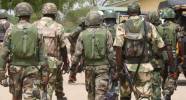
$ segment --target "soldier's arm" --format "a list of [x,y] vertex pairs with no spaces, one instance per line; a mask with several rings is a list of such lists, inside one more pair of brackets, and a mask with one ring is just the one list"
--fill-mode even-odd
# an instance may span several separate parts
[[107,53],[108,59],[109,61],[111,66],[114,67],[115,65],[115,55],[113,47],[113,40],[112,35],[108,30],[107,35]]
[[116,57],[117,71],[119,72],[121,69],[122,55],[122,48],[124,41],[124,39],[125,31],[122,27],[123,24],[121,24],[117,26],[116,31],[116,36],[114,41],[114,45],[116,52]]
[[39,54],[39,61],[40,65],[44,66],[47,65],[47,54],[45,49],[43,36],[40,34],[38,36],[39,40],[38,40]]
[[[163,39],[162,38],[158,33],[154,25],[153,25],[149,23],[149,27],[150,25],[149,29],[150,28],[148,32],[148,36],[150,36],[150,37],[152,41],[151,41],[153,45],[161,49],[162,47],[163,49],[165,45]],[[149,33],[150,33],[150,34],[149,35]]]
[[80,26],[78,26],[69,36],[68,38],[71,43],[76,42],[79,35],[84,29]]
[[6,34],[4,41],[2,49],[1,47],[0,56],[0,81],[4,79],[5,78],[5,74],[6,70],[5,71],[6,64],[8,60],[9,57],[8,57],[10,53],[10,49],[9,51],[10,45],[10,35],[8,32],[7,35]]
[[81,36],[79,36],[77,41],[74,55],[72,57],[72,65],[75,65],[73,66],[77,65],[80,60],[81,55],[83,54],[83,50],[84,46],[83,48],[82,34],[79,35]]
[[64,30],[62,26],[60,28],[59,26],[58,32],[59,33],[57,33],[59,37],[58,36],[59,39],[60,44],[59,42],[60,45],[60,53],[65,66],[68,66],[68,57],[67,48],[65,42]]

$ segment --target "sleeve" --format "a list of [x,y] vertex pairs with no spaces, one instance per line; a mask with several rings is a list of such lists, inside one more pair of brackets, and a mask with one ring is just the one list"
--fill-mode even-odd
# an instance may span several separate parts
[[153,25],[149,23],[151,30],[149,31],[152,41],[151,40],[152,44],[154,44],[159,48],[163,48],[165,46],[164,42],[161,37],[158,33],[154,25]]
[[65,47],[65,42],[64,29],[62,26],[60,26],[57,31],[58,36],[60,44],[60,47],[63,48]]
[[107,51],[108,59],[112,67],[116,66],[115,65],[115,54],[113,46],[113,41],[112,34],[109,32],[107,32]]
[[115,40],[113,45],[115,46],[122,47],[124,42],[124,39],[125,31],[122,26],[124,24],[119,24],[116,28],[116,35]]
[[73,65],[76,64],[74,65],[78,64],[79,61],[81,56],[83,53],[83,49],[84,47],[83,46],[82,33],[81,33],[78,38],[75,49],[75,52],[73,56],[72,57],[72,65]]
[[47,65],[48,64],[47,61],[47,56],[44,44],[44,40],[42,34],[39,34],[39,38],[38,42],[39,48],[39,61],[40,65]]
[[4,42],[3,43],[3,47],[1,48],[0,55],[0,70],[3,70],[5,67],[6,63],[8,59],[8,55],[10,54],[10,39],[11,33],[10,35],[11,29],[9,28],[7,32],[5,34]]

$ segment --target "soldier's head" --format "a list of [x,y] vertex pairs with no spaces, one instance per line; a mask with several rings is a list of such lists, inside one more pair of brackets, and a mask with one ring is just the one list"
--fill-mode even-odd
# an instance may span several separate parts
[[90,11],[87,15],[85,20],[85,24],[89,26],[100,26],[103,22],[103,17],[99,11]]
[[25,2],[20,2],[22,3],[18,3],[15,8],[14,10],[17,17],[19,17],[19,19],[22,19],[29,20],[33,12],[33,8],[32,7],[29,3]]
[[45,3],[42,8],[42,12],[43,16],[47,17],[51,17],[51,18],[55,19],[56,15],[58,10],[56,5],[53,3]]
[[149,12],[147,16],[147,20],[153,24],[157,26],[157,25],[161,24],[159,13],[156,11],[152,11],[154,12]]
[[1,9],[0,12],[0,19],[7,19],[8,15],[7,11],[3,9]]
[[129,16],[134,16],[142,14],[141,13],[140,5],[136,2],[132,2],[134,3],[130,3],[127,8],[128,8],[127,12]]
[[116,20],[117,16],[115,11],[111,10],[108,10],[104,11],[104,23],[109,26],[112,26],[116,24]]
[[176,15],[175,11],[171,8],[165,8],[160,11],[160,16],[162,19],[169,20],[174,20]]

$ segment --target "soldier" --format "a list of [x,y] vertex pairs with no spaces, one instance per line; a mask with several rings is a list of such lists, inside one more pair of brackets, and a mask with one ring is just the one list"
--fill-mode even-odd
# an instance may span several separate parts
[[[114,43],[116,50],[117,73],[120,78],[120,100],[130,100],[131,98],[131,92],[133,92],[134,93],[137,100],[150,99],[152,99],[152,86],[151,88],[152,82],[151,82],[153,75],[152,77],[152,73],[154,69],[151,63],[150,63],[152,56],[151,50],[151,46],[155,46],[159,48],[163,48],[164,47],[164,43],[162,39],[157,33],[156,29],[152,24],[147,22],[143,20],[143,18],[139,16],[141,12],[140,7],[138,3],[132,3],[128,5],[128,11],[129,19],[124,23],[118,25],[116,29],[116,37]],[[127,75],[123,73],[123,70],[128,70],[129,74]],[[132,82],[129,78],[128,75],[132,76]],[[122,68],[124,67],[125,69]]]
[[63,96],[65,95],[63,91],[63,82],[62,71],[67,71],[67,51],[65,43],[64,32],[63,26],[55,21],[57,10],[57,8],[55,4],[53,3],[45,3],[42,8],[42,11],[43,17],[39,20],[33,23],[38,28],[39,32],[39,34],[42,34],[44,40],[46,52],[47,52],[49,65],[49,71],[50,71],[48,87],[47,91],[50,97],[50,99],[52,99],[52,95],[54,91],[55,91],[57,98],[57,100],[65,100],[67,99]]
[[[2,48],[3,44],[4,37],[6,32],[9,27],[12,27],[12,24],[7,20],[8,16],[8,12],[7,14],[6,10],[0,10],[0,48]],[[2,80],[1,84],[6,87],[7,85],[8,87],[9,81],[8,83],[8,79],[6,76],[6,79]],[[6,67],[6,71],[7,73],[7,69]]]
[[[10,66],[9,71],[9,76],[12,83],[10,86],[10,94],[11,92],[13,96],[13,100],[22,100],[22,95],[24,100],[35,100],[40,98],[40,93],[38,88],[34,88],[37,87],[40,83],[39,79],[40,80],[42,80],[40,84],[46,84],[47,80],[47,61],[43,51],[42,37],[39,35],[37,29],[29,22],[33,10],[31,5],[25,2],[22,2],[17,4],[14,10],[16,15],[19,19],[19,21],[16,25],[11,28],[8,29],[5,38],[4,42],[3,47],[0,54],[0,66],[2,70],[5,65],[6,65],[7,61],[7,60],[10,56],[10,63],[9,61]],[[42,76],[39,74],[41,72]]]
[[115,32],[116,26],[116,16],[117,18],[115,11],[111,10],[107,10],[105,11],[104,12],[104,26],[106,26],[112,34],[113,39],[114,39],[116,35],[116,30]]
[[8,28],[12,26],[12,24],[7,20],[8,16],[8,12],[7,14],[6,10],[1,10],[0,13],[0,40],[1,44],[0,42],[1,46],[2,46],[2,45],[6,31]]
[[179,34],[180,29],[178,25],[177,24],[173,22],[175,18],[175,14],[176,15],[173,9],[169,8],[166,8],[162,10],[160,14],[163,19],[164,19],[164,23],[162,24],[157,28],[160,35],[164,41],[166,46],[165,52],[167,52],[168,56],[168,60],[165,61],[165,65],[164,72],[165,73],[163,77],[164,81],[163,86],[163,94],[165,98],[165,100],[170,100],[171,98],[171,96],[176,88],[176,81],[178,77],[177,70],[178,70],[177,65],[177,60],[176,47],[177,41],[179,37],[180,33]]
[[[152,48],[152,50],[154,57],[151,61],[152,64],[154,68],[153,75],[153,81],[152,85],[153,91],[152,100],[161,100],[161,71],[164,64],[163,61],[163,59],[158,55],[159,51],[158,53],[158,48]],[[148,21],[153,24],[157,29],[158,27],[161,23],[159,13],[155,11],[151,12],[149,12],[147,16]]]
[[87,16],[86,19],[88,23],[87,24],[89,27],[79,35],[76,46],[75,53],[72,58],[72,65],[71,70],[74,71],[79,61],[79,59],[82,55],[85,59],[85,66],[86,64],[85,71],[85,79],[86,89],[88,93],[88,100],[105,100],[105,96],[108,90],[109,74],[108,76],[109,66],[109,62],[114,62],[112,57],[114,56],[113,54],[113,50],[112,43],[113,43],[111,34],[106,28],[101,26],[103,19],[99,12],[97,11],[90,11]]
[[[71,50],[71,55],[73,55],[75,51],[75,47],[79,34],[87,28],[89,26],[86,25],[85,18],[81,18],[81,21],[77,28],[71,33],[70,34],[68,37],[69,40],[71,44],[70,52]],[[76,73],[74,73],[71,71],[70,70],[69,81],[67,82],[71,83],[75,83],[76,79]],[[77,68],[76,68],[78,72],[81,72],[83,70],[84,62],[82,58],[79,59],[81,59],[78,65],[77,64]]]

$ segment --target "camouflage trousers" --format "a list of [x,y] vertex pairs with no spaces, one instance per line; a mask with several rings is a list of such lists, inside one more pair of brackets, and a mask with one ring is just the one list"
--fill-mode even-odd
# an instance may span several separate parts
[[[177,67],[170,67],[169,69],[168,65],[165,65],[165,70],[164,68],[165,71],[163,72],[167,74],[166,75],[164,78],[164,82],[162,88],[163,86],[163,95],[166,96],[164,95],[168,96],[171,96],[173,94],[175,89],[176,89],[177,85],[177,82],[176,84],[179,74],[179,72]],[[168,69],[172,72],[176,73],[175,74],[174,73],[172,77],[170,73],[170,71],[169,73]]]
[[[152,96],[152,72],[139,72],[137,75],[136,79],[134,80],[136,80],[134,84],[137,90],[141,92],[140,93],[144,94],[147,96],[143,97],[138,98],[136,95],[136,100],[151,100]],[[120,100],[130,100],[132,91],[131,90],[129,86],[129,84],[124,75],[120,77]],[[134,76],[135,72],[130,72],[131,76]]]
[[10,80],[9,79],[10,87],[9,85],[10,93],[14,96],[12,97],[16,100],[39,100],[40,96],[40,77],[38,70],[39,69],[34,66],[10,66],[9,70]]
[[55,90],[55,95],[57,96],[57,100],[63,100],[64,95],[65,95],[63,91],[63,79],[62,72],[60,68],[61,68],[61,63],[58,62],[58,60],[52,57],[49,57],[49,68],[50,66],[49,71],[50,69],[49,82],[47,88],[48,95],[50,96],[50,100],[52,100],[52,95]]
[[161,76],[160,72],[161,74],[160,70],[161,72],[160,68],[158,68],[154,70],[153,73],[152,86],[152,92],[153,96],[152,94],[152,100],[161,100]]
[[86,89],[88,93],[88,100],[105,100],[105,96],[108,90],[109,86],[109,76],[108,72],[109,70],[109,66],[107,65],[102,65],[98,66],[86,66],[85,71],[85,79]]
[[172,77],[167,77],[167,80],[166,78],[165,83],[163,87],[163,95],[169,95],[169,96],[173,94],[175,89],[176,89],[177,85],[176,84],[176,79],[170,78]]

